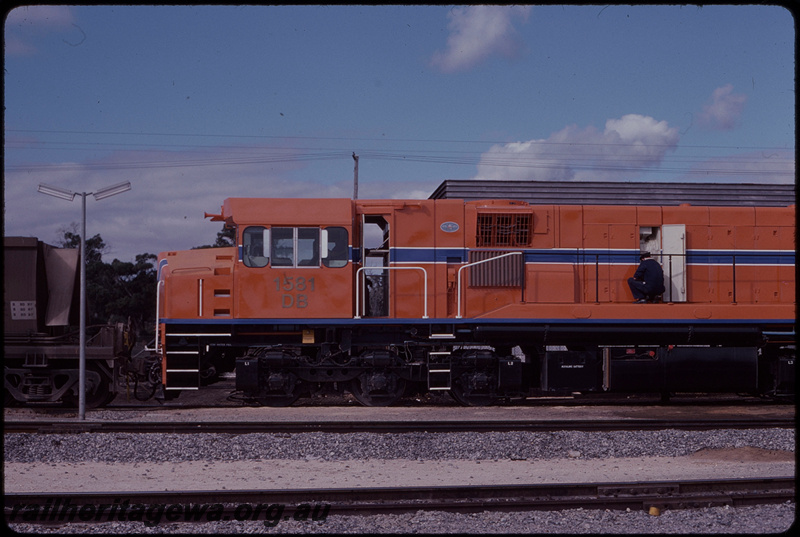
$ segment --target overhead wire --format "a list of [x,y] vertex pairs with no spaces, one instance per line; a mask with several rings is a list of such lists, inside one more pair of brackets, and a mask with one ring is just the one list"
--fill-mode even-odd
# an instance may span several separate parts
[[[54,135],[149,136],[262,139],[288,141],[318,141],[427,144],[480,144],[484,147],[478,151],[412,147],[408,149],[358,149],[359,158],[375,160],[457,165],[543,169],[565,169],[630,172],[635,171],[698,174],[726,174],[740,176],[771,174],[790,177],[794,176],[793,150],[763,147],[713,146],[680,146],[684,150],[730,150],[762,152],[762,156],[704,154],[685,156],[662,155],[657,159],[641,152],[674,148],[660,144],[639,145],[572,142],[530,141],[541,151],[533,153],[504,148],[509,142],[462,140],[398,139],[344,137],[233,135],[65,131],[48,131],[17,129],[7,129],[6,133],[25,133]],[[130,151],[142,158],[116,162],[48,163],[5,164],[6,172],[44,172],[83,169],[101,170],[250,165],[328,160],[351,159],[352,148],[320,147],[313,144],[277,146],[135,143],[78,141],[18,140],[5,138],[5,147],[17,149],[81,151]],[[781,151],[791,152],[791,158],[778,156]],[[214,156],[207,156],[208,151],[219,152]]]

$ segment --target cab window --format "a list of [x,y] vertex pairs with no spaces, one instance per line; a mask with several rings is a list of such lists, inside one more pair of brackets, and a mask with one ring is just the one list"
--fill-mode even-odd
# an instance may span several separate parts
[[297,254],[297,266],[318,267],[320,263],[319,258],[320,253],[319,242],[320,231],[319,228],[297,228],[297,246],[296,250]]
[[269,230],[261,226],[250,226],[244,230],[242,238],[243,247],[242,254],[242,261],[246,266],[259,268],[264,267],[269,263],[269,255],[268,251],[269,243]]
[[324,266],[331,268],[338,268],[346,266],[348,262],[349,247],[347,229],[339,227],[331,227],[323,230],[324,241],[323,239],[323,247],[328,249],[322,253]]
[[272,267],[320,267],[320,249],[319,244],[320,232],[319,228],[272,228],[271,232],[272,238],[271,244],[272,262]]
[[272,236],[271,249],[273,257],[272,262],[272,266],[286,266],[291,267],[295,266],[294,243],[294,234],[295,228],[272,228]]
[[262,226],[249,226],[242,233],[242,262],[249,267],[261,268],[269,264],[273,267],[320,267],[321,262],[325,267],[337,268],[346,266],[349,261],[348,231],[344,228],[334,227],[325,229],[305,227],[280,227],[266,228]]

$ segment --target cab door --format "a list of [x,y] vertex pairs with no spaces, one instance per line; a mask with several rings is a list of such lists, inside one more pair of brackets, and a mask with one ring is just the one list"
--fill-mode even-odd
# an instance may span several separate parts
[[358,286],[356,312],[359,317],[387,317],[391,311],[390,306],[391,271],[386,269],[390,266],[391,244],[391,234],[390,229],[391,213],[387,210],[370,208],[369,214],[365,213],[360,214],[359,238],[360,248],[360,265],[355,285]]

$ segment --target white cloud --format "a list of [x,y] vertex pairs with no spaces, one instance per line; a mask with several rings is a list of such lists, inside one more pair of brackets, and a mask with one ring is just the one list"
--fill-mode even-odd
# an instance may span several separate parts
[[732,85],[728,84],[714,90],[710,101],[704,106],[699,118],[700,125],[705,128],[717,130],[729,130],[736,127],[741,116],[747,97],[745,94],[734,94]]
[[603,132],[591,126],[583,128],[573,125],[552,134],[549,138],[494,146],[481,156],[476,179],[517,180],[597,180],[620,179],[625,173],[635,173],[659,164],[668,152],[674,151],[679,141],[678,128],[671,127],[664,121],[658,121],[651,117],[634,114],[629,114],[617,119],[608,119]]
[[467,7],[453,8],[448,15],[450,21],[448,25],[450,32],[445,51],[436,51],[431,60],[431,64],[445,73],[467,70],[482,62],[491,56],[497,54],[507,57],[515,56],[521,47],[521,43],[512,23],[515,19],[520,18],[525,22],[530,11],[530,6],[491,6],[480,5]]

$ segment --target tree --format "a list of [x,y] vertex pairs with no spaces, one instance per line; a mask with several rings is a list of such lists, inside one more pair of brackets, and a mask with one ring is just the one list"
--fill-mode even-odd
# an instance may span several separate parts
[[218,248],[219,247],[230,247],[236,245],[235,227],[228,227],[224,225],[221,231],[217,233],[216,242],[212,245],[206,245],[194,247],[193,249]]
[[[124,262],[114,259],[110,264],[103,262],[102,257],[107,248],[101,236],[99,234],[86,239],[86,269],[87,325],[132,321],[138,330],[140,337],[147,341],[154,336],[157,272],[156,267],[157,255],[146,253],[137,255],[134,262]],[[66,248],[80,248],[80,236],[77,223],[58,230],[64,235],[58,246]],[[197,247],[204,248],[230,247],[235,245],[235,228],[224,227],[217,234],[215,244]]]
[[[146,253],[137,255],[133,263],[120,261],[116,258],[109,264],[102,262],[102,255],[106,248],[102,237],[98,234],[86,240],[86,267],[87,325],[132,321],[145,340],[154,335],[157,272],[155,266],[157,255]],[[80,248],[80,235],[67,229],[60,244],[62,248]]]

